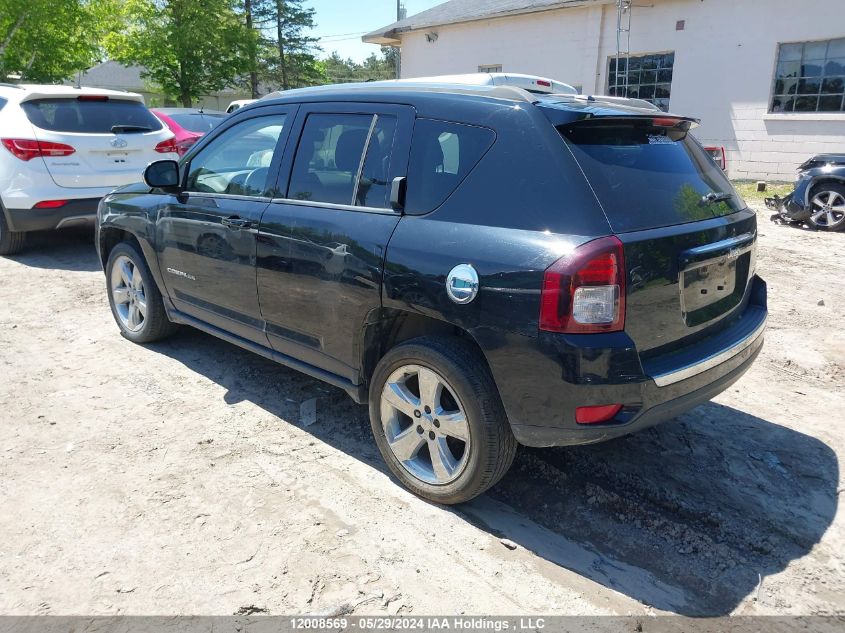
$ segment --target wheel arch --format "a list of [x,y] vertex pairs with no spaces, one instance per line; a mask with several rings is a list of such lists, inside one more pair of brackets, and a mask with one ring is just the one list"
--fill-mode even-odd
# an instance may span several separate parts
[[106,224],[98,226],[97,235],[97,244],[100,261],[104,271],[110,254],[114,247],[123,242],[130,243],[140,252],[146,263],[168,310],[172,308],[159,267],[155,250],[148,240],[140,237],[135,233],[121,226],[112,224]]
[[831,174],[823,174],[815,177],[807,188],[806,193],[805,206],[809,207],[812,197],[819,187],[828,184],[837,184],[845,187],[845,175]]
[[490,372],[490,368],[483,349],[471,332],[453,323],[415,312],[403,310],[383,308],[372,312],[363,327],[360,339],[360,378],[363,386],[368,387],[374,371],[379,362],[389,350],[404,342],[425,336],[455,337],[466,341],[476,348]]

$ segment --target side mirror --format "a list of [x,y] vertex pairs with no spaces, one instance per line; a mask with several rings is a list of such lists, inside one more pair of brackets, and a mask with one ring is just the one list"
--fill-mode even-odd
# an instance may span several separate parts
[[390,198],[390,202],[391,208],[395,211],[403,211],[405,204],[406,185],[407,181],[405,177],[395,177],[391,183]]
[[179,166],[177,161],[168,159],[156,161],[149,164],[144,171],[144,181],[148,186],[171,192],[178,191],[180,182],[179,177]]

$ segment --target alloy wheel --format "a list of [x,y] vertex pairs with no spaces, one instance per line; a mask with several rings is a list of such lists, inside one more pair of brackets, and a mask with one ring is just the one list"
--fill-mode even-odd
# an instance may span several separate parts
[[811,222],[816,226],[826,228],[833,228],[842,224],[845,219],[845,196],[835,191],[822,191],[814,196],[811,202],[812,208]]
[[471,440],[469,426],[464,409],[448,382],[434,370],[420,365],[405,365],[393,372],[385,383],[381,396],[381,420],[388,445],[398,461],[407,472],[423,482],[434,485],[445,485],[457,479],[465,468],[470,454]]
[[147,301],[145,293],[144,284],[140,269],[135,265],[129,257],[122,255],[114,261],[111,277],[111,292],[116,312],[123,326],[129,331],[136,332],[143,327],[147,313]]

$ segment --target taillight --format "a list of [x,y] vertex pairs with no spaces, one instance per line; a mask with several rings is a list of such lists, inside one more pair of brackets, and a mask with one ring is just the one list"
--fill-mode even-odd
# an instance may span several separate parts
[[0,141],[6,149],[19,159],[26,161],[39,157],[56,157],[67,156],[75,153],[75,149],[66,144],[26,139],[2,138]]
[[65,200],[47,200],[45,201],[41,201],[35,204],[32,208],[39,209],[48,209],[59,208],[65,205],[69,201]]
[[199,139],[199,137],[189,137],[179,141],[176,145],[178,154],[181,156],[185,154]]
[[539,330],[566,333],[590,333],[620,331],[624,329],[625,305],[625,274],[623,246],[618,238],[611,236],[591,241],[577,248],[570,254],[559,259],[545,271],[542,290]]
[[159,153],[178,153],[178,145],[174,136],[168,139],[159,143],[155,147],[155,151]]
[[720,146],[709,146],[704,148],[711,156],[721,168],[722,170],[726,170],[727,165],[725,148]]

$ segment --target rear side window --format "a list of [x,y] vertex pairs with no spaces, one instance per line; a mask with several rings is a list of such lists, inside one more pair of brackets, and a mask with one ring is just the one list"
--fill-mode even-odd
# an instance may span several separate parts
[[294,199],[352,205],[355,182],[373,119],[373,115],[343,114],[310,114],[307,119],[300,140],[291,176],[288,197]]
[[387,208],[389,187],[388,178],[391,154],[397,123],[397,117],[386,115],[377,115],[367,152],[362,168],[355,199],[355,205],[379,208]]
[[597,120],[559,126],[559,131],[582,168],[604,209],[614,232],[626,232],[679,224],[726,215],[745,208],[745,204],[735,191],[725,175],[703,148],[688,134],[670,128],[655,126],[649,121],[628,120],[614,122]]
[[479,161],[495,140],[495,134],[491,129],[430,119],[416,119],[409,161],[405,209],[407,213],[420,214],[429,212],[441,205],[458,186]]
[[353,114],[310,114],[307,119],[302,132],[291,176],[288,198],[337,204],[385,208],[387,204],[389,166],[397,122],[396,117],[391,115]]
[[7,100],[1,97],[0,98],[0,109],[1,111],[6,104],[7,102]]
[[169,114],[168,116],[181,127],[189,131],[204,134],[208,132],[225,119],[225,115],[215,115],[207,114],[191,113],[189,114]]
[[141,102],[108,98],[89,98],[82,97],[74,99],[62,98],[39,99],[23,102],[21,106],[32,124],[41,129],[50,131],[76,133],[104,134],[113,132],[139,132],[156,131],[162,129],[161,123]]

